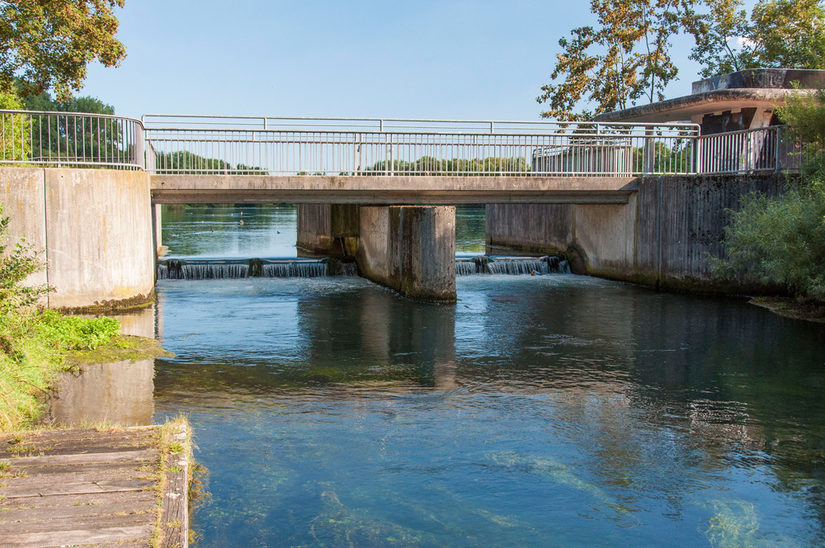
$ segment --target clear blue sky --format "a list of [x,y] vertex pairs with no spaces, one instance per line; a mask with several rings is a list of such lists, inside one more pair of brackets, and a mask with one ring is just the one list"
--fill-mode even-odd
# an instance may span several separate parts
[[[127,0],[125,9],[116,11],[120,21],[119,37],[127,49],[127,57],[118,69],[92,65],[83,94],[93,95],[115,106],[117,113],[132,116],[153,113],[220,114],[291,116],[416,117],[538,120],[542,106],[534,101],[552,70],[560,36],[593,20],[586,0],[432,1],[325,1]],[[668,88],[668,97],[688,94],[698,66],[687,60],[690,41],[676,43],[673,53],[680,67],[680,80]]]

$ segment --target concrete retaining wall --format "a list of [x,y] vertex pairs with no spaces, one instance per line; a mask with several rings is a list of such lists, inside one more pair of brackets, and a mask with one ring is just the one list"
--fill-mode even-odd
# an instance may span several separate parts
[[456,300],[455,261],[455,206],[382,206],[376,207],[364,206],[360,212],[360,238],[356,256],[361,274],[367,278],[398,291],[408,297],[451,302]]
[[781,192],[788,183],[784,177],[772,174],[763,176],[718,176],[698,177],[684,176],[648,177],[638,180],[638,190],[625,205],[487,205],[487,246],[492,253],[510,250],[539,253],[565,252],[569,254],[574,271],[614,279],[643,283],[659,287],[716,292],[735,292],[758,289],[743,287],[732,281],[720,279],[711,272],[708,256],[725,257],[724,228],[730,219],[727,209],[739,209],[743,196],[751,192],[761,192],[771,195]]
[[152,299],[154,280],[154,258],[149,176],[143,172],[96,169],[53,169],[2,167],[0,171],[0,200],[10,218],[10,242],[23,237],[44,255],[48,265],[36,282],[46,282],[55,289],[48,297],[48,307],[55,308],[113,307],[146,302]]

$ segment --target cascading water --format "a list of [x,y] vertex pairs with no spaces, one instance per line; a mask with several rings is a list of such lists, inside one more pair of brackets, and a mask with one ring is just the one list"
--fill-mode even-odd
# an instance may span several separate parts
[[[169,259],[158,261],[158,279],[182,279],[191,280],[224,279],[256,277],[281,278],[291,277],[356,276],[358,272],[356,263],[319,259],[210,259],[199,258],[195,259]],[[530,257],[477,256],[475,257],[461,257],[456,259],[456,275],[461,276],[480,274],[533,275],[556,273],[566,274],[571,272],[567,261],[557,256]]]
[[568,262],[559,256],[527,257],[481,256],[476,257],[458,258],[456,264],[456,274],[460,276],[478,274],[532,275],[548,274],[552,273],[569,274],[570,270]]
[[353,276],[357,274],[357,266],[353,263],[336,262],[335,267],[331,269],[327,259],[260,259],[256,258],[248,260],[238,259],[170,259],[158,261],[158,279],[181,279],[192,280],[260,277],[280,278],[287,277],[319,277],[331,275]]

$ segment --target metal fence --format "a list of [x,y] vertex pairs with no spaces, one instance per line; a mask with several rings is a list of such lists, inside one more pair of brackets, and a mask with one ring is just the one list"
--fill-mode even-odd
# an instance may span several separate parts
[[145,163],[143,126],[140,120],[108,115],[67,112],[52,112],[0,110],[0,164],[41,165],[73,167],[105,167],[125,169],[145,169]]
[[157,173],[181,174],[382,175],[601,176],[629,176],[642,173],[691,173],[694,168],[693,143],[699,127],[692,124],[621,124],[491,121],[462,121],[391,119],[208,117],[164,115],[147,115],[143,117]]
[[697,149],[700,160],[697,172],[707,174],[737,174],[763,172],[798,171],[804,162],[802,144],[793,137],[787,126],[773,126],[764,128],[707,135],[697,138]]
[[620,176],[684,174],[729,174],[798,170],[803,162],[802,147],[783,126],[701,136],[696,124],[628,124],[406,119],[299,118],[147,115],[141,120],[115,116],[79,113],[0,110],[0,164],[142,169],[159,174],[384,175],[419,176],[423,175],[556,176]]

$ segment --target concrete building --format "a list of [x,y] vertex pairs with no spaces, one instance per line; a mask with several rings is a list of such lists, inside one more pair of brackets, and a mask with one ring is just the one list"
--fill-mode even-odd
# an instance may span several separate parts
[[702,135],[749,129],[756,129],[778,124],[776,109],[786,104],[788,97],[810,95],[817,89],[825,88],[825,70],[780,69],[754,69],[716,76],[692,83],[692,94],[685,96],[599,115],[596,119],[602,122],[669,122],[690,121],[701,125]]

